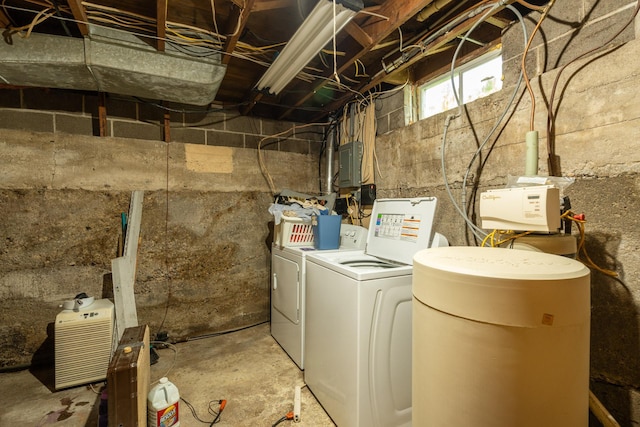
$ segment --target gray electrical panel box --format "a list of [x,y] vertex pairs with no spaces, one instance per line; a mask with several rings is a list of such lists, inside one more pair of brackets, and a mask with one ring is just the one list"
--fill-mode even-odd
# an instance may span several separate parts
[[361,167],[363,152],[363,143],[359,141],[357,141],[344,144],[339,147],[339,188],[354,187],[359,187],[361,184]]

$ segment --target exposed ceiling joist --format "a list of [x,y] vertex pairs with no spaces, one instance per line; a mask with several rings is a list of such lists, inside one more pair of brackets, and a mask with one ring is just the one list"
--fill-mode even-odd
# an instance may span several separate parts
[[243,8],[234,4],[233,10],[229,17],[227,24],[227,37],[223,49],[222,64],[228,64],[232,57],[231,55],[235,49],[238,41],[245,27],[250,14],[255,3],[255,0],[247,0]]
[[158,51],[164,51],[165,49],[166,27],[168,7],[168,0],[157,0],[156,27],[157,43],[156,43]]
[[[377,39],[377,43],[396,30],[400,26],[405,23],[421,10],[434,0],[412,0],[400,2],[393,0],[387,0],[378,10],[375,16],[371,16],[361,25],[365,30],[373,39]],[[385,19],[380,17],[387,17]]]
[[494,16],[487,18],[486,22],[497,27],[501,29],[505,29],[506,28],[511,24],[511,21],[506,19],[495,16]]
[[[362,29],[367,33],[371,41],[367,46],[363,46],[359,51],[347,53],[342,66],[338,67],[337,74],[341,73],[373,49],[386,37],[428,5],[433,0],[414,0],[399,2],[392,0],[388,0],[382,4],[376,15],[369,18],[361,25]],[[302,105],[313,96],[321,88],[326,84],[331,77],[328,76],[315,83],[313,89],[295,103],[294,108],[290,108],[281,115],[280,119],[286,118],[298,107]]]
[[[105,76],[123,82],[121,86],[100,89],[106,92],[152,99],[192,105],[218,104],[263,117],[303,122],[314,121],[340,109],[358,92],[364,94],[375,89],[387,90],[403,83],[409,75],[414,79],[423,79],[441,69],[453,53],[454,42],[464,28],[440,41],[434,37],[448,32],[469,13],[482,5],[487,6],[492,0],[363,0],[363,7],[336,38],[336,54],[316,55],[302,72],[276,96],[254,90],[256,83],[319,0],[56,0],[2,0],[0,6],[0,27],[6,28],[7,47],[15,34],[20,33],[23,44],[33,49],[50,45],[84,45],[79,40],[112,32],[110,47],[126,50],[130,45],[111,42],[128,40],[149,49],[155,60],[179,61],[158,77],[164,79],[160,85],[143,78],[133,86],[128,81],[140,77],[140,70],[129,67],[130,57],[125,51],[105,66]],[[0,74],[4,79],[3,88],[19,88],[23,85],[82,90],[89,90],[67,73],[48,67],[40,54],[31,56],[14,46],[10,53],[18,56],[35,69],[17,67],[10,59],[8,50],[0,56]],[[473,35],[478,45],[492,46],[500,41],[501,32],[515,21],[516,15],[504,9],[477,28]],[[546,0],[528,0],[527,4],[509,1],[524,14]],[[479,52],[486,49],[469,42],[465,48],[465,58],[469,51]],[[428,43],[420,49],[400,51],[400,44],[405,47]],[[191,82],[200,89],[187,91],[184,81]],[[217,69],[213,76],[208,70],[194,69],[194,65]],[[77,26],[66,27],[64,21],[73,21]],[[144,96],[139,93],[140,85],[147,87]],[[61,67],[73,66],[74,61],[66,61]],[[43,73],[54,77],[43,80]],[[185,74],[175,75],[178,68]]]
[[87,26],[88,20],[86,12],[81,0],[67,0],[70,7],[78,28],[80,32],[83,36],[87,36],[89,34],[88,25]]
[[0,25],[4,28],[8,27],[10,23],[9,18],[4,14],[2,10],[0,10]]
[[266,0],[264,1],[259,1],[255,3],[253,7],[252,12],[258,12],[271,10],[280,9],[291,7],[293,3],[292,0]]
[[[424,54],[415,56],[397,68],[389,75],[385,70],[381,70],[366,83],[359,86],[356,90],[361,93],[365,93],[381,83],[386,79],[395,74],[400,73],[424,57],[441,50],[444,46],[465,33],[472,28],[475,23],[483,17],[483,15],[476,15],[453,28],[441,36],[437,38],[427,46],[425,46]],[[349,93],[336,100],[327,107],[329,111],[336,110],[348,102],[353,97],[353,93]],[[500,7],[493,11],[494,15],[504,8]],[[495,41],[489,44],[491,47],[500,41]]]
[[362,29],[362,28],[352,21],[345,27],[345,31],[358,42],[361,46],[365,47],[371,45],[373,41],[369,34]]

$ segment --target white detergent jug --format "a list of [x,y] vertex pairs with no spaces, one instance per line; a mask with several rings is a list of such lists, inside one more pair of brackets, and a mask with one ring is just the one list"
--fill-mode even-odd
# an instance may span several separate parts
[[178,388],[165,377],[159,379],[159,383],[152,388],[148,395],[148,427],[179,427],[180,423],[179,418],[179,402],[180,398]]

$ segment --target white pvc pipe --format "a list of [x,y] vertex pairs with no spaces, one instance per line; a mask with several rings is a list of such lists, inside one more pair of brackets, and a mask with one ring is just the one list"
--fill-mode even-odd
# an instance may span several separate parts
[[538,156],[539,152],[538,145],[538,131],[528,131],[525,138],[526,146],[525,174],[525,176],[536,176],[538,173]]

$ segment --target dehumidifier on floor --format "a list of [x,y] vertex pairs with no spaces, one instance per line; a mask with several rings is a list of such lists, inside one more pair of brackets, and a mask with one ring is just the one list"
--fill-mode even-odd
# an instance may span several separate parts
[[109,299],[100,299],[87,306],[77,310],[67,309],[60,312],[56,317],[54,328],[55,340],[55,388],[60,389],[105,380],[112,352],[114,321],[114,305]]

